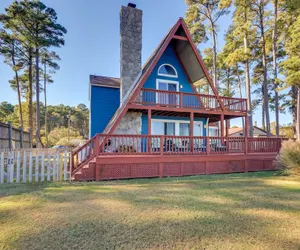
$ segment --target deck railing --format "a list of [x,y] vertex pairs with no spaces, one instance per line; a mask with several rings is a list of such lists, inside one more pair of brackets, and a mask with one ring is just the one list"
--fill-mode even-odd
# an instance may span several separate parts
[[[183,92],[167,91],[151,89],[147,89],[143,88],[140,93],[133,102],[133,104],[139,104],[149,106],[158,106],[174,108],[189,108],[196,109],[213,110],[217,110],[222,111],[221,106],[218,101],[216,96],[212,95],[200,94],[187,93]],[[224,107],[229,111],[238,112],[247,112],[247,106],[246,99],[239,98],[221,97]]]
[[234,137],[201,136],[196,136],[192,137],[188,136],[151,135],[106,135],[100,134],[95,137],[99,137],[94,141],[99,141],[98,155],[108,155],[112,154],[117,155],[134,155],[141,154],[145,155],[154,154],[218,154],[243,153],[268,153],[279,152],[281,146],[282,138],[256,138]]
[[200,136],[196,136],[192,137],[188,136],[151,135],[119,135],[97,134],[84,145],[76,149],[72,153],[72,171],[90,161],[93,157],[104,155],[187,155],[214,155],[237,154],[266,153],[278,153],[280,149],[283,138],[256,138],[234,137]]

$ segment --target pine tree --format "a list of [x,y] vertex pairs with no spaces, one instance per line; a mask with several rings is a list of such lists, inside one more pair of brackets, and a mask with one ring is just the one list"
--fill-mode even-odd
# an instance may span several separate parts
[[[52,47],[59,47],[64,45],[63,35],[67,32],[64,27],[57,23],[57,15],[54,9],[48,7],[38,0],[34,1],[25,0],[20,2],[16,1],[6,9],[6,14],[2,14],[0,17],[0,22],[4,23],[4,28],[10,30],[22,43],[23,51],[27,58],[26,58],[28,67],[29,77],[29,94],[30,126],[31,130],[33,128],[32,113],[33,109],[32,104],[33,76],[33,71],[35,74],[36,110],[36,140],[38,143],[40,136],[40,59],[40,55],[43,49],[46,49]],[[33,70],[33,63],[35,63],[35,66]]]
[[289,28],[289,34],[288,39],[286,42],[286,50],[289,57],[281,64],[286,75],[286,81],[289,85],[294,86],[297,91],[297,95],[296,104],[297,104],[296,111],[297,116],[296,134],[298,139],[300,139],[300,90],[299,92],[300,86],[300,16],[298,15],[295,21]]
[[22,128],[24,127],[23,122],[23,117],[21,101],[21,92],[19,80],[19,72],[20,70],[23,66],[22,58],[19,51],[17,47],[19,46],[20,42],[13,37],[13,35],[9,34],[4,30],[0,30],[0,53],[4,56],[6,64],[10,65],[15,73],[15,83],[16,87],[15,88],[17,92],[18,96],[19,112],[20,125]]
[[253,107],[251,93],[250,63],[253,58],[251,51],[253,50],[253,46],[255,35],[256,30],[252,25],[253,14],[250,10],[250,0],[235,0],[234,3],[235,9],[233,17],[233,21],[226,34],[225,41],[226,41],[225,48],[228,52],[228,55],[226,61],[227,65],[233,66],[240,63],[244,66],[245,95],[247,99],[248,113],[248,127],[249,135],[253,137],[253,123],[252,119],[253,111]]
[[59,65],[55,61],[60,60],[59,56],[54,52],[49,52],[48,50],[44,49],[41,56],[42,58],[42,63],[44,66],[43,72],[44,86],[44,110],[45,116],[44,114],[45,124],[45,134],[46,142],[46,146],[47,148],[49,144],[48,137],[48,119],[47,100],[47,84],[53,82],[52,77],[51,79],[51,74],[54,74],[56,70],[59,70]]
[[219,88],[218,84],[217,75],[218,75],[217,70],[217,30],[218,26],[217,23],[220,17],[229,13],[228,9],[230,5],[231,1],[225,0],[186,0],[188,7],[185,19],[190,30],[194,41],[197,46],[200,42],[205,42],[208,40],[207,35],[207,29],[210,33],[213,47],[212,46],[213,56],[213,80],[214,84],[217,89]]
[[266,25],[268,17],[270,16],[270,12],[267,9],[267,5],[268,5],[270,1],[268,0],[254,0],[252,1],[251,2],[251,10],[254,14],[255,19],[254,17],[253,23],[257,28],[258,26],[258,35],[260,42],[261,56],[262,60],[263,78],[263,83],[262,87],[263,93],[263,100],[264,106],[263,108],[265,119],[267,136],[270,136],[270,122],[269,105],[268,82],[267,58],[266,41],[266,29],[267,25]]

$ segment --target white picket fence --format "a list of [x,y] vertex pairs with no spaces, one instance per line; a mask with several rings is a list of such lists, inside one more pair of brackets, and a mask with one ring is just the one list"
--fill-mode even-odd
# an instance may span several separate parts
[[39,149],[41,150],[24,150],[16,151],[0,152],[0,183],[21,183],[19,182],[28,183],[34,182],[55,181],[70,180],[70,175],[68,169],[69,153],[66,151],[63,152],[55,150]]

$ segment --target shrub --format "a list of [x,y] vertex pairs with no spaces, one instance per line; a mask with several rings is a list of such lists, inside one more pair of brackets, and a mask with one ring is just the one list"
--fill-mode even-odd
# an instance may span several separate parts
[[68,137],[64,137],[60,139],[56,144],[57,145],[61,145],[66,146],[72,148],[78,147],[78,146],[84,142],[86,141],[81,137],[70,137],[70,140],[68,144]]
[[297,141],[290,140],[283,142],[282,147],[279,154],[277,158],[277,161],[285,174],[292,175],[300,175],[300,142],[299,140]]

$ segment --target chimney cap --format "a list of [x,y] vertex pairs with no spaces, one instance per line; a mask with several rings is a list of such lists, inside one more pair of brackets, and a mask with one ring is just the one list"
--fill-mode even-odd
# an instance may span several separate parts
[[136,4],[132,3],[128,3],[128,7],[136,8]]

